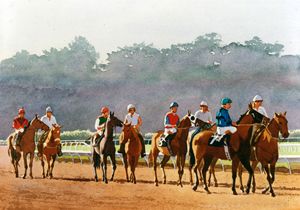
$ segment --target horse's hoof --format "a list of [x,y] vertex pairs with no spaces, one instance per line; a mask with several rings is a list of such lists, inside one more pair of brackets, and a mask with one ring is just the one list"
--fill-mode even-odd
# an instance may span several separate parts
[[208,187],[212,186],[211,185],[210,181],[208,184]]
[[23,179],[27,178],[25,177],[27,176],[23,176]]
[[98,180],[99,179],[95,178],[95,182],[98,182]]
[[256,189],[254,187],[252,190],[252,193],[255,193]]
[[158,187],[158,182],[155,182],[154,185]]
[[243,187],[240,187],[241,192],[244,193],[245,192]]
[[127,178],[127,182],[130,182],[129,178],[128,180]]
[[30,178],[33,179],[33,176],[31,174]]
[[273,191],[271,194],[272,197],[275,197],[276,195]]
[[112,183],[113,179],[113,178],[111,178],[110,180]]
[[166,184],[166,180],[163,180],[163,184]]
[[233,190],[233,195],[237,195],[239,194],[235,191],[237,190]]
[[216,183],[215,182],[214,187],[218,187],[218,183]]
[[246,190],[246,194],[249,194],[250,190],[248,187]]
[[196,185],[197,184],[193,185],[192,189],[195,191],[196,191],[198,186]]
[[262,191],[262,194],[267,194],[265,193],[269,190],[265,189]]

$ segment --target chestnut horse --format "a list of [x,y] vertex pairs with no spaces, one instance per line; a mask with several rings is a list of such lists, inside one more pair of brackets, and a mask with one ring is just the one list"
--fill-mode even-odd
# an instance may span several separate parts
[[[122,132],[120,136],[120,142],[127,142],[125,145],[125,153],[121,155],[123,155],[123,159],[127,182],[131,181],[132,183],[136,184],[135,168],[137,167],[139,156],[141,153],[142,147],[138,133],[135,129],[131,124],[124,124],[123,127]],[[130,166],[130,172],[131,170],[130,178],[130,180],[128,176],[128,163]]]
[[[187,140],[189,132],[189,128],[190,128],[195,119],[195,117],[190,113],[192,112],[188,111],[188,114],[182,118],[178,126],[176,135],[172,141],[171,142],[171,146],[173,151],[176,156],[176,162],[178,170],[178,174],[179,178],[177,184],[181,186],[182,188],[182,178],[184,171],[185,162],[187,151]],[[151,150],[149,156],[150,159],[153,160],[153,167],[154,171],[155,179],[154,181],[156,186],[158,186],[157,169],[157,158],[160,151],[163,155],[163,159],[160,164],[163,174],[163,184],[166,184],[166,176],[164,168],[166,164],[170,158],[170,154],[167,148],[168,147],[158,147],[160,139],[164,132],[165,131],[159,131],[155,133],[152,135]]]
[[43,131],[47,131],[50,129],[49,128],[46,124],[39,120],[37,115],[35,115],[34,119],[30,121],[28,127],[25,129],[21,139],[20,146],[20,148],[14,146],[13,140],[15,135],[15,133],[10,134],[7,139],[8,145],[8,153],[11,158],[11,163],[13,164],[15,172],[15,176],[18,177],[19,175],[18,169],[19,163],[19,161],[21,157],[21,150],[23,153],[24,167],[25,169],[23,177],[25,179],[27,175],[28,164],[27,163],[27,159],[28,153],[30,156],[30,161],[29,165],[30,169],[30,177],[33,178],[32,171],[34,155],[35,147],[35,134],[38,129],[42,129]]
[[[92,155],[94,171],[95,181],[98,182],[97,168],[101,168],[100,167],[101,164],[102,172],[102,181],[106,183],[108,183],[107,174],[107,160],[108,156],[110,157],[112,164],[112,169],[113,167],[112,174],[110,180],[111,181],[113,181],[116,168],[115,149],[115,145],[113,140],[114,136],[113,135],[113,131],[116,126],[121,127],[124,123],[116,117],[114,116],[114,112],[110,112],[110,114],[107,120],[105,127],[105,133],[103,138],[98,146],[96,147],[90,146],[92,147]],[[91,142],[91,146],[94,143],[95,142]]]
[[[53,171],[54,165],[57,155],[57,147],[60,143],[60,140],[61,126],[54,124],[52,128],[48,134],[45,141],[43,145],[43,156],[40,157],[42,168],[42,174],[43,178],[48,177],[53,178]],[[45,177],[44,162],[44,157],[46,158],[47,162],[47,166],[48,166],[46,175]],[[50,165],[50,163],[52,159],[52,163]]]
[[[216,124],[214,124],[212,125],[206,122],[205,122],[198,118],[196,118],[194,123],[195,125],[195,127],[197,127],[201,128],[201,132],[207,130],[215,132],[216,130]],[[192,169],[195,163],[195,159],[194,154],[192,148],[192,142],[190,137],[188,142],[189,144],[189,154],[190,158],[189,163],[190,184],[193,185]],[[201,182],[203,181],[202,177],[203,178],[201,170],[202,170],[204,163],[202,160],[198,168],[199,175],[200,174],[199,178]],[[212,172],[210,169],[210,176],[212,173],[216,181],[216,179],[214,169]],[[195,137],[192,139],[195,139],[196,135]],[[197,136],[199,134],[198,132]],[[217,162],[217,161],[218,160],[214,161]],[[213,164],[212,162],[211,166]],[[210,177],[209,180],[210,182]]]
[[[269,189],[272,196],[274,197],[275,195],[272,185],[275,179],[275,166],[279,156],[278,148],[279,132],[281,133],[284,138],[288,138],[289,134],[288,129],[288,122],[286,118],[286,112],[279,114],[275,113],[273,118],[268,124],[260,136],[257,140],[257,142],[253,142],[254,149],[251,155],[252,165],[252,169],[254,170],[259,162],[260,162],[267,175],[268,185],[262,192],[264,195]],[[253,176],[253,185],[252,192],[255,192],[256,186],[254,175]],[[239,177],[240,175],[241,186],[243,186],[241,177],[242,175],[242,166],[240,166],[240,170]]]
[[[232,180],[233,178],[232,190],[234,195],[237,195],[235,184],[237,169],[239,161],[245,166],[249,173],[249,177],[246,192],[249,193],[253,171],[250,165],[250,139],[252,131],[252,123],[261,122],[263,116],[251,108],[246,113],[242,115],[238,122],[237,132],[231,135],[229,150],[232,161]],[[211,193],[210,192],[207,185],[206,177],[206,173],[211,163],[214,158],[227,159],[223,147],[214,147],[209,145],[209,140],[214,133],[210,131],[206,131],[199,133],[193,143],[193,149],[196,159],[196,164],[193,169],[195,177],[196,182],[193,187],[193,190],[196,190],[199,184],[197,169],[204,158],[204,166],[202,170],[202,173],[204,181],[204,188],[207,193]]]

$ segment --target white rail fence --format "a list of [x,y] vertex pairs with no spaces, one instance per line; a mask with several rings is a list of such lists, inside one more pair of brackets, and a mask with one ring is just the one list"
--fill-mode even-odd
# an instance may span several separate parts
[[[82,165],[84,159],[88,158],[92,162],[92,154],[90,145],[87,141],[81,140],[62,140],[62,148],[63,156],[58,159],[64,159],[67,157],[71,159],[74,162],[79,159],[79,160]],[[280,153],[278,163],[286,163],[290,174],[292,173],[291,163],[300,163],[300,143],[279,143],[279,149]],[[149,153],[146,153],[144,160],[148,167],[150,166],[149,159]],[[121,154],[116,153],[116,158],[121,160],[123,164],[123,159]],[[176,167],[176,160],[173,156],[171,160],[175,170]],[[225,170],[225,166],[224,161],[220,160],[217,162],[220,163],[223,170]],[[7,142],[0,140],[0,146],[5,146]],[[162,159],[163,155],[159,153],[158,160],[159,161]],[[150,143],[150,139],[145,140],[146,145]]]

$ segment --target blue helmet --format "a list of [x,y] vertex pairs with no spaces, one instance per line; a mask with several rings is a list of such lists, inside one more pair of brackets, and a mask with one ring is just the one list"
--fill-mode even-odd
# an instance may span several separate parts
[[171,108],[175,107],[179,107],[178,103],[176,102],[172,102],[169,107]]
[[224,105],[230,103],[232,103],[232,100],[230,98],[226,97],[221,100],[221,104]]

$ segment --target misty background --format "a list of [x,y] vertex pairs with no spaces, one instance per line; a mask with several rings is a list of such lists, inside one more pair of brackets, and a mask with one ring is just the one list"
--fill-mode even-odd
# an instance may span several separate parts
[[126,106],[130,103],[135,104],[144,121],[142,132],[152,132],[163,127],[163,116],[168,110],[169,103],[176,100],[179,104],[179,114],[181,118],[189,109],[195,112],[202,100],[206,100],[214,117],[220,105],[220,99],[225,96],[232,98],[233,102],[231,116],[235,120],[247,110],[247,105],[257,93],[262,95],[269,116],[273,116],[274,112],[280,112],[287,111],[290,129],[300,128],[300,114],[299,110],[300,96],[300,55],[283,55],[284,45],[277,42],[271,43],[265,42],[256,36],[251,39],[240,42],[223,43],[221,35],[215,33],[207,33],[185,43],[174,44],[166,48],[159,48],[143,42],[121,47],[114,51],[108,53],[106,62],[99,63],[99,54],[93,45],[83,36],[77,36],[64,47],[46,49],[39,55],[22,50],[11,57],[0,61],[0,138],[4,138],[12,131],[11,123],[19,108],[24,106],[27,111],[27,118],[32,119],[35,113],[42,115],[49,104],[53,109],[58,122],[64,126],[64,130],[87,129],[93,130],[95,120],[99,113],[101,106],[108,105],[118,118],[123,119],[126,113]]

